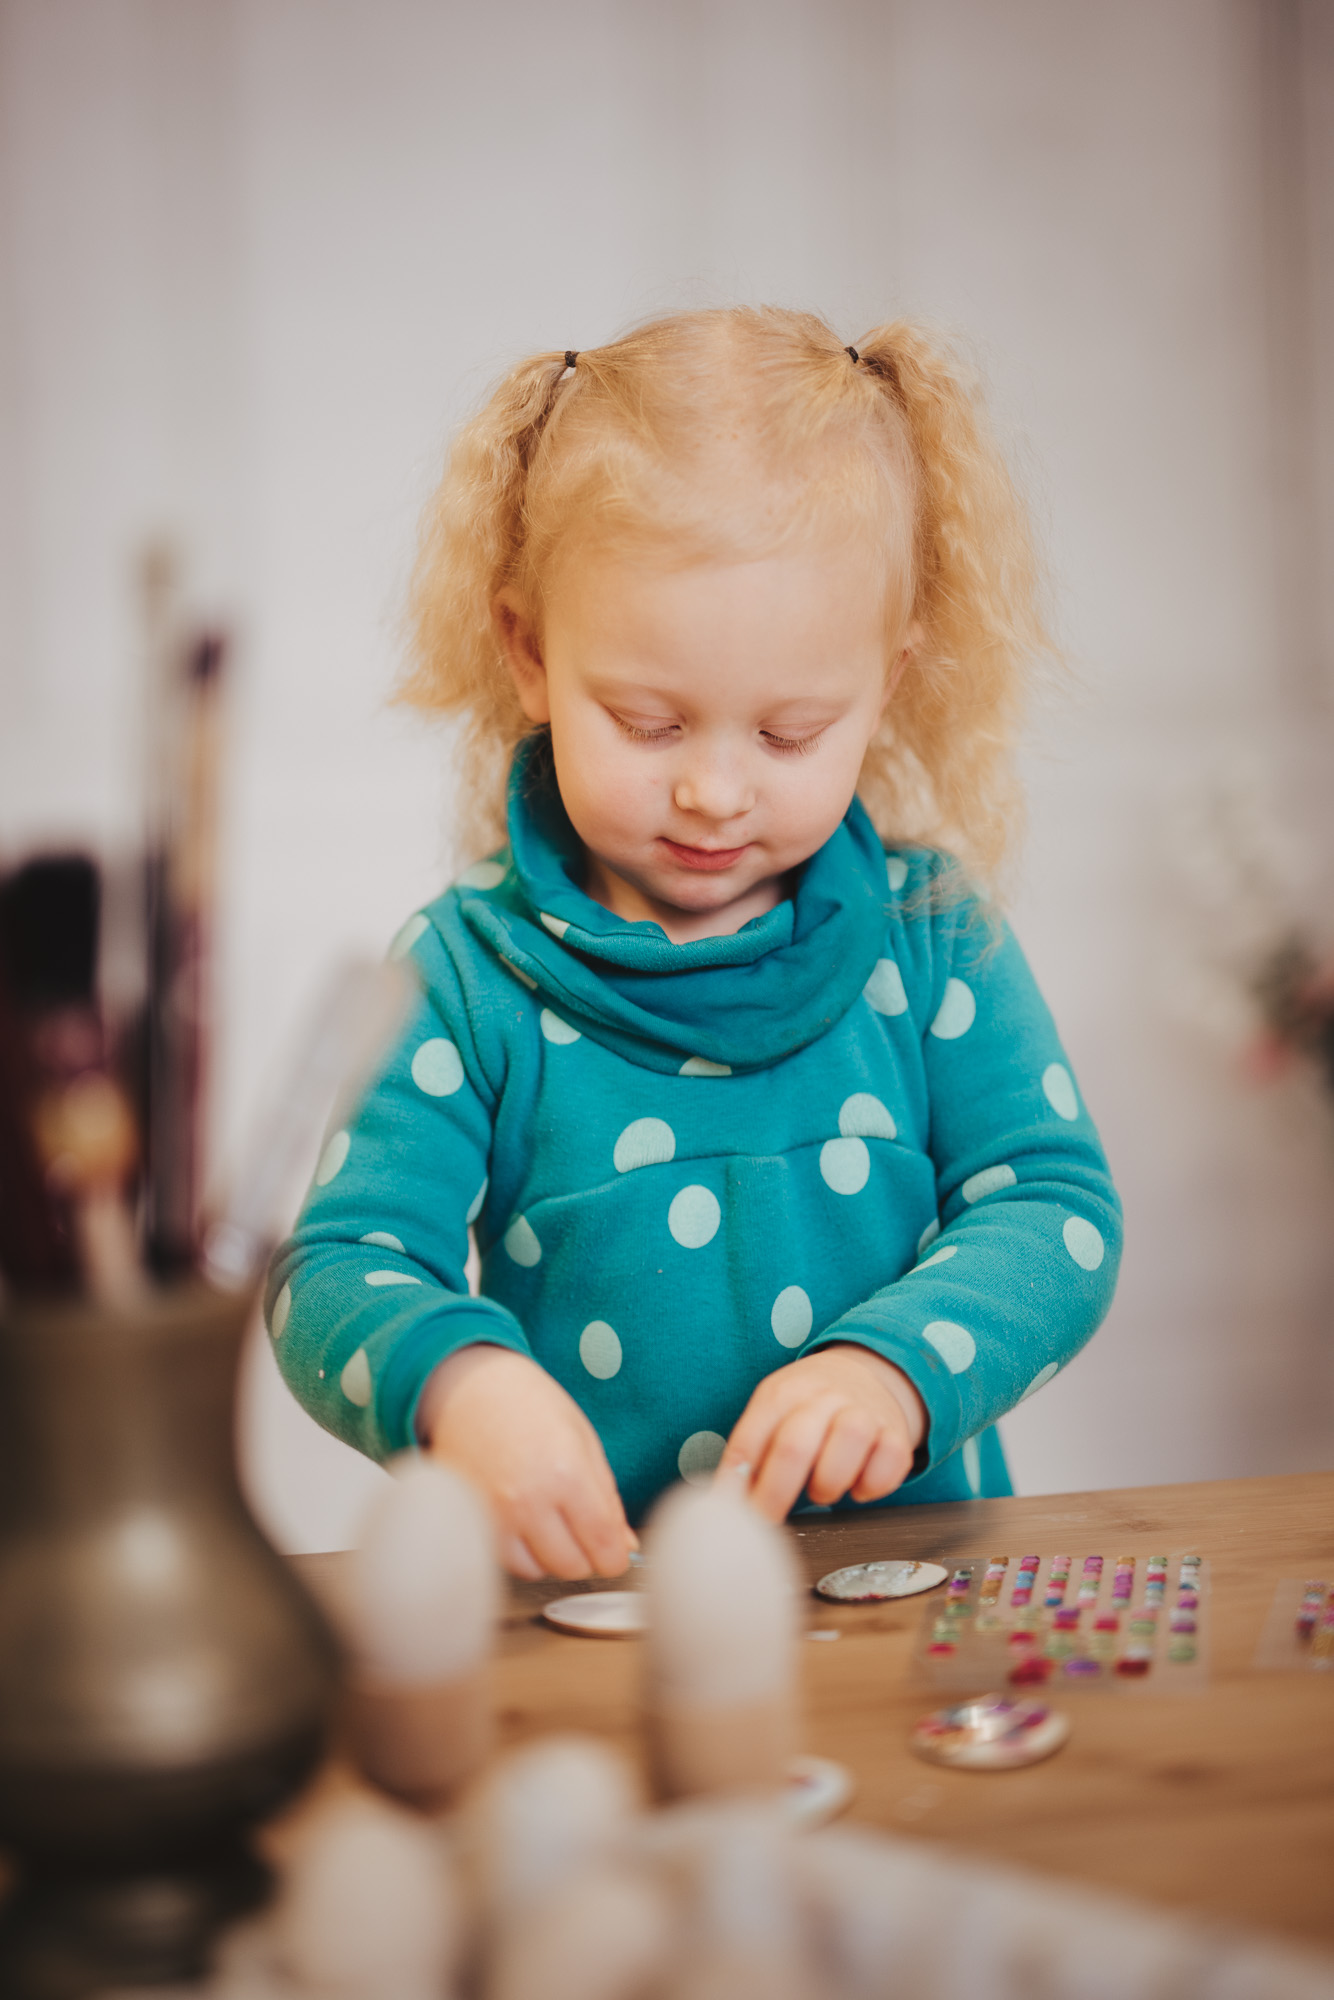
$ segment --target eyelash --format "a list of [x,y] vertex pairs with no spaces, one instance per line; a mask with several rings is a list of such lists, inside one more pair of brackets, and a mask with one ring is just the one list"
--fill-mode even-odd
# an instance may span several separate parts
[[[821,730],[800,738],[782,738],[766,732],[761,732],[763,739],[768,746],[781,754],[807,754],[816,747],[825,732]],[[671,737],[677,725],[668,725],[656,730],[641,729],[616,715],[614,719],[623,733],[634,740],[647,743],[662,743]]]

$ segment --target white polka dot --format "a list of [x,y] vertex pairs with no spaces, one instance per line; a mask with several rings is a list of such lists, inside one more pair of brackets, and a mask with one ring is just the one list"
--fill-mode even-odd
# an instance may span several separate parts
[[530,991],[535,991],[537,986],[536,980],[509,960],[502,956],[501,961],[513,976]]
[[538,1019],[543,1037],[550,1043],[556,1045],[569,1045],[581,1039],[581,1032],[565,1021],[549,1009],[543,1008]]
[[863,988],[864,996],[872,1008],[883,1016],[899,1016],[908,1010],[908,1002],[901,974],[895,960],[880,958]]
[[712,1240],[720,1225],[721,1211],[717,1198],[708,1188],[701,1185],[691,1185],[680,1190],[671,1203],[668,1214],[668,1225],[671,1235],[682,1247],[695,1248],[702,1247]]
[[686,1439],[679,1451],[677,1463],[682,1478],[689,1483],[697,1485],[708,1484],[725,1449],[726,1439],[716,1432],[706,1430],[694,1433]]
[[546,912],[539,912],[540,921],[545,928],[559,940],[563,940],[569,928],[569,922],[555,917]]
[[458,877],[458,885],[485,892],[494,889],[505,879],[506,867],[495,860],[486,859],[473,864]]
[[281,1338],[286,1328],[291,1310],[292,1298],[290,1284],[284,1284],[274,1300],[269,1322],[270,1335],[275,1341]]
[[364,1274],[364,1281],[369,1287],[419,1286],[422,1282],[420,1277],[396,1270],[381,1269]]
[[431,1097],[442,1097],[455,1093],[464,1082],[464,1070],[459,1052],[453,1041],[442,1037],[428,1040],[420,1045],[412,1060],[411,1075],[418,1088]]
[[976,1437],[970,1437],[963,1444],[961,1454],[964,1475],[970,1491],[975,1497],[980,1494],[981,1482],[980,1451]]
[[966,1179],[960,1190],[963,1200],[970,1205],[999,1190],[1016,1185],[1017,1177],[1013,1168],[1004,1162],[982,1170]]
[[1096,1227],[1082,1218],[1071,1215],[1065,1222],[1062,1233],[1066,1249],[1074,1261],[1090,1273],[1100,1267],[1105,1255],[1104,1239]]
[[838,1120],[840,1134],[845,1138],[873,1136],[891,1140],[896,1138],[897,1129],[893,1117],[880,1099],[868,1093],[856,1093],[846,1099],[840,1109]]
[[888,855],[886,863],[887,880],[891,892],[897,893],[903,886],[908,876],[908,864],[900,855]]
[[976,1353],[975,1341],[967,1329],[955,1323],[941,1320],[930,1323],[923,1328],[924,1336],[940,1353],[951,1373],[962,1373],[972,1364]]
[[822,1146],[819,1165],[822,1177],[832,1190],[842,1195],[854,1195],[866,1185],[870,1169],[870,1156],[864,1141],[857,1136],[828,1141]]
[[314,1177],[316,1186],[327,1186],[340,1172],[348,1156],[350,1145],[350,1134],[345,1129],[334,1133],[327,1142],[321,1154]]
[[521,1215],[514,1220],[506,1231],[503,1239],[504,1247],[511,1260],[528,1269],[535,1266],[541,1261],[542,1248],[539,1240],[526,1218]]
[[1058,1371],[1058,1365],[1055,1361],[1045,1365],[1032,1380],[1019,1399],[1022,1402],[1036,1393],[1052,1379]]
[[670,1162],[675,1154],[676,1140],[672,1128],[663,1120],[652,1116],[632,1121],[619,1135],[613,1151],[613,1162],[617,1172],[623,1173],[648,1165]]
[[938,1039],[947,1040],[957,1039],[967,1032],[975,1020],[976,1004],[972,991],[966,983],[954,976],[947,980],[940,1008],[930,1026],[930,1033]]
[[679,1074],[683,1076],[710,1077],[729,1076],[733,1073],[729,1065],[717,1063],[705,1058],[696,1056],[687,1059],[681,1066]]
[[466,1222],[470,1227],[480,1213],[485,1201],[489,1185],[489,1176],[484,1178],[467,1211]]
[[813,1323],[813,1308],[810,1300],[803,1288],[793,1285],[782,1290],[775,1299],[771,1312],[771,1328],[776,1340],[786,1348],[795,1348],[801,1345],[810,1334]]
[[1079,1103],[1073,1080],[1067,1068],[1058,1061],[1045,1068],[1042,1078],[1042,1089],[1049,1103],[1059,1116],[1068,1121],[1074,1121],[1079,1115]]
[[607,1322],[595,1320],[584,1328],[579,1341],[579,1357],[586,1371],[598,1380],[606,1380],[616,1376],[622,1364],[622,1346],[615,1331]]
[[917,1245],[917,1256],[921,1256],[923,1252],[940,1233],[941,1226],[938,1217],[929,1222],[920,1235]]
[[372,1381],[369,1363],[364,1348],[358,1348],[341,1371],[340,1386],[345,1397],[356,1406],[364,1408],[370,1403],[372,1391]]
[[362,1244],[387,1248],[400,1253],[404,1253],[404,1245],[399,1238],[390,1232],[380,1231],[373,1231],[365,1234],[358,1240]]
[[953,1244],[943,1246],[932,1255],[923,1259],[913,1268],[916,1272],[950,1260],[956,1255],[958,1246]]
[[409,918],[396,934],[389,948],[388,957],[392,960],[398,960],[405,957],[429,928],[429,920],[424,913],[418,912]]

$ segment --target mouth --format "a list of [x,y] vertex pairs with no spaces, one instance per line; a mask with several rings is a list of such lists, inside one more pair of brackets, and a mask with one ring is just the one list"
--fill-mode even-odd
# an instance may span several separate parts
[[735,865],[746,852],[750,843],[727,849],[712,849],[685,845],[663,837],[661,844],[678,863],[693,870],[704,872],[721,872]]

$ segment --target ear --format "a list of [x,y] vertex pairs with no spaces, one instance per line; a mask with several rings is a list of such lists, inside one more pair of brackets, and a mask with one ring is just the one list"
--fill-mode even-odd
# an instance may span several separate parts
[[893,697],[910,663],[925,641],[924,627],[914,619],[904,633],[898,655],[887,677],[880,712],[881,717]]
[[517,591],[507,585],[493,600],[492,615],[497,635],[514,683],[521,707],[529,721],[543,725],[551,720],[545,664],[536,625],[526,604]]

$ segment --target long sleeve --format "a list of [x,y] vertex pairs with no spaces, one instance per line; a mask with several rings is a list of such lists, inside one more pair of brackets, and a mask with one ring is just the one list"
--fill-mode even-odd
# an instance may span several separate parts
[[327,1138],[298,1227],[273,1259],[266,1298],[267,1320],[281,1371],[295,1394],[325,1428],[374,1458],[385,1457],[413,1443],[416,1405],[431,1370],[456,1349],[481,1340],[530,1353],[520,1322],[496,1300],[470,1297],[467,1282],[468,1231],[486,1202],[495,1094],[478,1055],[459,983],[434,931],[423,930],[416,950],[429,990],[390,1060],[348,1125]]
[[919,1479],[1050,1379],[1091,1337],[1111,1304],[1121,1246],[1121,1213],[1106,1162],[1045,1004],[1012,934],[992,935],[970,904],[898,933],[903,963],[878,972],[885,1031],[907,1050],[912,1037],[929,1111],[928,1151],[935,1170],[938,1223],[925,1229],[914,1267],[822,1328],[801,1351],[850,1340],[882,1355],[909,1375],[925,1401],[930,1425],[913,1476]]

